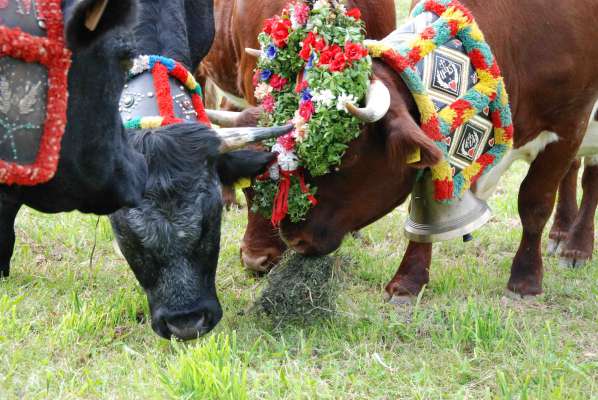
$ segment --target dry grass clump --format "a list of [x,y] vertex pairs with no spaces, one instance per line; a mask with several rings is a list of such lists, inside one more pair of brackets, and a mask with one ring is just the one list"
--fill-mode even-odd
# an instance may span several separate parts
[[342,263],[341,259],[329,256],[319,257],[306,257],[294,252],[287,252],[279,264],[268,274],[266,286],[254,305],[254,309],[262,312],[278,325],[285,323],[307,324],[333,314],[336,309],[336,302],[340,289],[339,270]]

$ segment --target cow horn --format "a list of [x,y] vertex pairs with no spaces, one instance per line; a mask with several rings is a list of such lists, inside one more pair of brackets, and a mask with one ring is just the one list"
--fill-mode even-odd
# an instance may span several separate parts
[[237,122],[238,117],[240,116],[241,112],[226,111],[220,110],[206,109],[206,113],[210,121],[221,127],[226,128],[235,127]]
[[109,0],[98,0],[87,12],[85,23],[86,28],[90,31],[95,31],[106,9]]
[[261,50],[252,48],[245,48],[245,51],[248,55],[253,56],[257,58],[259,58],[263,53]]
[[359,108],[353,104],[349,103],[345,105],[347,111],[366,123],[372,123],[378,121],[384,117],[390,108],[391,101],[390,92],[387,86],[381,80],[374,80],[369,87],[366,96],[366,106],[363,108]]
[[294,126],[291,124],[285,126],[273,127],[256,127],[234,128],[225,128],[215,129],[216,132],[222,143],[220,147],[220,152],[225,153],[239,149],[248,144],[265,140],[278,137],[288,133],[293,130]]

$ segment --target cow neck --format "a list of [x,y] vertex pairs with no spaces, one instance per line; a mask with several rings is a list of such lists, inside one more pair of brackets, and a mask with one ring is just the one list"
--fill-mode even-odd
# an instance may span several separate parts
[[432,139],[446,156],[438,165],[432,168],[432,177],[434,185],[434,199],[441,202],[451,202],[461,198],[477,180],[497,163],[512,146],[513,128],[510,108],[504,81],[492,52],[474,18],[467,8],[455,0],[429,0],[419,3],[414,10],[410,21],[381,41],[368,41],[368,47],[371,55],[380,58],[399,73],[412,95],[419,110],[422,130]]
[[66,127],[68,73],[71,63],[71,53],[65,46],[63,32],[63,18],[60,0],[35,1],[31,0],[2,0],[0,4],[0,45],[3,54],[0,63],[0,183],[30,186],[46,182],[54,176],[58,165],[60,150],[60,143]]

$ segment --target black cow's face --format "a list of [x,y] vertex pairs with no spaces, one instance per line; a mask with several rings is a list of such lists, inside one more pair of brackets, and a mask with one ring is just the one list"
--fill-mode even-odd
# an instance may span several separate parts
[[112,225],[121,250],[148,296],[152,317],[152,328],[161,336],[168,338],[172,336],[185,340],[196,338],[210,331],[221,320],[222,310],[216,294],[215,279],[219,250],[222,205],[220,183],[231,184],[240,177],[255,175],[262,171],[274,156],[268,153],[242,151],[221,155],[218,149],[220,141],[211,130],[196,124],[181,124],[149,132],[140,132],[133,134],[133,145],[145,155],[150,173],[145,195],[138,207],[121,210],[111,216]]
[[113,212],[121,207],[136,205],[141,199],[147,178],[147,167],[143,156],[132,148],[127,139],[118,109],[118,102],[125,83],[126,73],[132,54],[131,34],[127,27],[135,18],[136,0],[108,0],[101,18],[93,31],[86,27],[86,18],[102,0],[65,0],[63,4],[67,45],[72,52],[72,64],[68,78],[69,94],[66,131],[62,141],[61,158],[55,178],[38,190],[44,190],[45,199],[38,207],[43,210],[58,211],[77,209],[81,211],[102,214]]

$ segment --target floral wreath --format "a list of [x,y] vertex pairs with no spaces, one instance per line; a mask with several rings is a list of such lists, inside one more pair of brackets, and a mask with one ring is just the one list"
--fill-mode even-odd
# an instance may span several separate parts
[[302,1],[293,2],[283,9],[282,14],[266,20],[262,31],[258,37],[262,53],[258,61],[254,77],[255,96],[265,111],[259,123],[264,126],[281,125],[291,120],[295,128],[292,132],[277,139],[271,146],[271,151],[277,153],[277,160],[267,173],[258,178],[254,186],[255,194],[252,210],[270,218],[276,227],[287,215],[293,223],[303,220],[311,207],[317,204],[315,196],[317,188],[305,183],[305,175],[318,176],[328,173],[340,164],[349,143],[360,135],[360,121],[346,110],[346,103],[356,103],[364,98],[370,82],[371,60],[364,45],[365,33],[360,11],[356,8],[347,10],[340,0],[317,0],[310,6]]
[[125,129],[155,129],[161,127],[185,122],[184,120],[175,116],[174,108],[169,81],[170,76],[174,77],[190,91],[192,104],[197,116],[198,121],[210,126],[210,122],[206,114],[203,103],[201,86],[197,82],[192,74],[180,63],[170,58],[154,55],[143,55],[136,58],[133,63],[133,66],[129,72],[129,80],[147,71],[151,71],[156,92],[156,100],[158,104],[159,116],[152,116],[138,117],[124,123]]
[[[18,59],[28,63],[37,63],[46,67],[48,71],[48,81],[46,115],[38,153],[34,163],[24,165],[19,163],[0,160],[0,183],[10,185],[14,184],[27,186],[31,186],[47,182],[54,177],[59,161],[62,137],[66,128],[68,92],[68,74],[71,63],[71,52],[66,48],[63,33],[63,14],[60,0],[39,0],[35,3],[40,21],[44,21],[47,37],[34,36],[24,32],[19,27],[11,28],[0,24],[0,44],[2,56]],[[5,8],[8,3],[0,1],[1,8]]]

